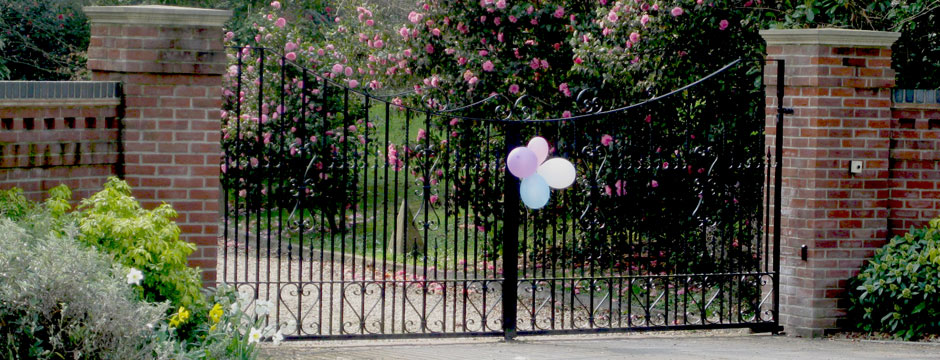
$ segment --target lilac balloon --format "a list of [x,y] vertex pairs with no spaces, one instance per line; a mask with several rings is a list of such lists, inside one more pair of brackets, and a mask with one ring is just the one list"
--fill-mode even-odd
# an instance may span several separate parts
[[526,147],[517,147],[511,151],[507,158],[507,167],[512,174],[517,177],[523,179],[530,176],[535,173],[538,167],[538,159],[535,153]]
[[549,146],[547,141],[541,137],[537,136],[528,141],[527,147],[535,153],[538,159],[537,160],[538,164],[542,164],[547,158],[549,151]]

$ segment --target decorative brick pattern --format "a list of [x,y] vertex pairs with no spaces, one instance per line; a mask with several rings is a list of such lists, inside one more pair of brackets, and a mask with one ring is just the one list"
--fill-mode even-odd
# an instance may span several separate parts
[[[894,84],[894,72],[891,68],[890,41],[855,41],[875,36],[884,37],[884,33],[866,32],[828,31],[816,29],[812,39],[793,40],[781,38],[781,32],[762,32],[768,43],[767,58],[785,60],[786,79],[784,107],[793,108],[794,114],[785,116],[781,234],[781,323],[787,333],[802,336],[817,336],[834,327],[845,312],[840,301],[844,294],[846,282],[887,238],[890,187],[889,154],[891,127],[891,88]],[[772,95],[777,92],[776,63],[769,62],[765,74],[768,98],[767,117],[768,144],[774,146],[776,103]],[[848,169],[852,160],[863,161],[864,170],[859,174],[851,174]],[[801,259],[800,250],[803,245],[808,247],[807,261]]]
[[190,258],[191,265],[202,266],[204,281],[208,286],[214,284],[219,232],[220,113],[222,77],[226,60],[222,45],[221,21],[198,21],[207,14],[220,18],[228,16],[228,11],[149,6],[129,6],[125,7],[91,7],[85,9],[91,23],[91,38],[88,54],[88,65],[94,80],[123,81],[126,100],[125,121],[125,144],[126,178],[145,207],[152,208],[163,202],[171,204],[179,214],[177,221],[182,230],[182,238],[197,245],[198,249]]
[[75,199],[87,197],[99,189],[108,176],[120,174],[122,170],[121,157],[119,111],[117,107],[120,103],[119,84],[112,82],[36,82],[0,81],[0,189],[16,187],[23,189],[27,197],[37,201],[43,199],[46,191],[60,184],[65,184],[71,188]]

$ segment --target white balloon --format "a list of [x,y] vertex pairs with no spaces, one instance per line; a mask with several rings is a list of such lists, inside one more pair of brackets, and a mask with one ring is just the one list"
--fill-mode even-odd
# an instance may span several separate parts
[[547,158],[549,151],[549,146],[546,140],[541,137],[538,136],[534,137],[528,142],[527,147],[531,150],[537,155],[539,164],[543,163]]
[[537,174],[541,175],[549,186],[556,189],[563,189],[572,185],[576,177],[576,171],[574,165],[566,159],[557,157],[548,160],[541,164],[537,170]]

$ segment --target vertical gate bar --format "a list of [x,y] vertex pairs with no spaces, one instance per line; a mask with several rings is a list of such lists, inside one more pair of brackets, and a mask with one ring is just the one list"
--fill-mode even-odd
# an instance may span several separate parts
[[[470,212],[470,200],[469,195],[471,192],[471,188],[476,182],[472,180],[470,163],[472,160],[470,154],[466,154],[465,159],[463,159],[464,165],[464,183],[462,188],[464,203],[464,226],[463,249],[463,258],[459,260],[455,257],[455,270],[459,264],[459,261],[463,261],[462,268],[463,277],[462,292],[462,324],[464,331],[467,331],[467,309],[469,296],[468,291],[469,282],[467,281],[468,277],[468,266],[467,262],[469,251],[469,242],[471,225],[469,216]],[[464,133],[464,144],[468,143],[467,138],[471,135],[472,124]]]
[[[274,299],[275,303],[275,324],[280,324],[280,304],[282,273],[281,269],[282,263],[282,237],[283,221],[282,210],[279,198],[281,195],[281,189],[285,189],[284,180],[287,174],[284,173],[286,160],[279,154],[275,157],[280,163],[276,168],[279,188],[277,194],[272,193],[270,182],[269,183],[268,197],[274,200],[269,200],[269,207],[272,207],[277,213],[278,218],[277,223],[277,243],[278,247],[276,252],[277,256],[277,284],[275,284],[276,295]],[[275,137],[274,142],[278,150],[285,145],[287,136],[284,116],[286,112],[285,105],[285,84],[287,61],[286,56],[282,54],[280,61],[281,72],[279,88],[280,95],[279,108],[275,109],[278,116],[275,129],[271,134]],[[292,268],[292,247],[288,242],[288,281],[290,281]],[[270,269],[271,260],[269,258],[268,263],[268,268]],[[270,281],[266,291],[270,292]]]
[[427,320],[428,315],[427,312],[428,263],[429,227],[430,196],[431,156],[432,155],[430,146],[431,130],[431,113],[428,109],[425,114],[425,124],[424,153],[422,157],[425,163],[423,168],[424,170],[422,185],[422,190],[423,197],[422,202],[424,217],[422,226],[424,239],[422,252],[423,256],[423,280],[421,284],[422,292],[422,307],[421,322],[422,332],[427,332],[428,327]]
[[381,160],[384,165],[383,190],[383,240],[382,245],[383,249],[382,256],[382,282],[381,295],[382,293],[381,306],[380,333],[385,333],[386,327],[385,314],[388,279],[387,259],[389,234],[388,231],[388,207],[389,161],[388,154],[390,127],[390,102],[385,102],[384,144],[383,149],[385,152],[385,157]]
[[[450,224],[450,219],[449,210],[451,205],[450,196],[450,185],[451,171],[450,167],[451,155],[451,140],[445,140],[444,161],[443,170],[445,173],[443,181],[444,185],[443,208],[444,206],[444,223],[442,228],[445,233],[443,237],[445,247],[443,253],[443,276],[445,281],[440,282],[442,285],[442,299],[441,303],[443,308],[442,312],[441,331],[446,333],[447,315],[447,289],[448,281],[448,263],[447,259],[450,240],[447,235]],[[452,130],[449,122],[444,122],[444,139],[449,139]],[[456,238],[456,230],[454,233]],[[437,265],[437,260],[434,264]],[[456,241],[454,245],[456,248]]]
[[[341,174],[342,194],[340,206],[340,216],[339,220],[341,249],[340,256],[340,281],[339,328],[340,334],[346,334],[345,323],[345,316],[346,262],[346,237],[347,233],[346,218],[346,204],[348,199],[349,187],[347,176],[350,170],[348,147],[349,96],[349,88],[343,87],[343,115],[342,132],[343,130],[342,163],[340,164]],[[335,265],[335,257],[331,255],[331,259]],[[354,263],[352,277],[354,278],[355,265]],[[355,172],[355,164],[352,164],[353,170]],[[331,254],[336,254],[334,253],[331,248]]]
[[[412,113],[410,109],[406,109],[405,114],[405,142],[403,150],[405,157],[403,172],[404,176],[402,198],[405,203],[404,216],[403,229],[401,229],[403,236],[401,240],[404,243],[401,245],[402,251],[402,267],[404,271],[402,294],[401,329],[402,333],[407,333],[406,324],[406,304],[408,301],[408,278],[407,255],[409,252],[407,239],[410,238],[408,234],[409,226],[413,221],[412,217],[408,216],[410,212],[408,202],[409,192],[409,172],[411,152],[410,143],[410,126]],[[417,270],[413,268],[411,275],[414,279]]]
[[[259,155],[263,152],[263,145],[261,135],[263,132],[263,121],[260,121],[263,115],[264,91],[264,86],[265,50],[260,48],[259,71],[258,119],[259,117],[258,125],[259,129],[256,140],[255,149],[258,153],[259,160],[259,164],[253,167],[254,172],[257,174],[262,167],[261,162],[264,157]],[[256,248],[255,297],[256,301],[259,297],[260,291],[260,263],[261,253],[260,248],[261,238],[260,234],[261,214],[260,193],[248,193],[249,198],[255,199],[254,204],[256,208],[256,221],[255,226]],[[263,187],[263,176],[256,175],[254,181],[261,183],[259,187]],[[246,260],[248,257],[248,250],[246,245]],[[246,275],[247,273],[247,263],[246,265]]]
[[771,213],[770,209],[771,205],[771,185],[771,176],[773,168],[771,149],[767,146],[766,160],[764,162],[766,173],[766,179],[764,183],[765,189],[764,193],[765,203],[764,237],[763,252],[761,253],[760,249],[758,250],[759,256],[759,261],[763,263],[763,272],[769,272],[770,270],[769,264],[771,259],[769,257],[770,250],[769,249],[770,239]]
[[[377,247],[378,235],[377,231],[379,224],[377,223],[379,206],[378,201],[378,170],[381,159],[378,151],[375,154],[374,164],[371,165],[373,170],[373,184],[372,189],[373,193],[372,236],[372,280],[376,281],[376,271],[378,267],[377,260]],[[369,146],[374,140],[369,140],[369,131],[375,128],[370,114],[371,106],[366,105],[367,113],[365,120],[366,142],[366,153],[368,154],[370,148]],[[384,270],[383,272],[383,280],[384,278]]]
[[[519,207],[519,181],[507,171],[502,173],[504,177],[503,190],[504,195],[503,232],[503,269],[504,273],[503,294],[503,316],[502,320],[505,340],[512,340],[516,335],[518,275],[518,245]],[[504,154],[508,154],[511,150],[520,144],[520,125],[514,122],[506,122],[505,127],[505,141]]]
[[[243,51],[240,47],[237,52],[237,76],[235,98],[236,96],[236,121],[235,119],[236,133],[233,141],[235,154],[239,154],[243,144],[240,136],[241,112],[242,98],[241,94],[242,88],[242,67]],[[237,181],[238,175],[229,177],[235,179],[234,204],[235,208],[234,215],[234,231],[233,260],[234,266],[232,283],[235,283],[237,288],[238,260],[237,256],[239,228],[239,218],[240,196],[238,196],[239,183]],[[226,241],[224,249],[224,271],[223,279],[228,283],[228,245]],[[240,161],[236,160],[234,174],[240,174]],[[224,195],[226,205],[229,201],[229,194],[226,192]],[[226,226],[225,233],[227,237],[229,231],[228,226]],[[231,169],[226,170],[231,172]]]
[[[360,276],[362,289],[360,296],[360,333],[365,334],[365,312],[366,280],[367,259],[368,229],[368,203],[369,149],[368,127],[370,104],[370,96],[366,94],[364,96],[364,103],[365,119],[361,125],[363,133],[364,150],[362,154],[363,158],[362,169],[363,176],[362,195],[362,236],[362,272]],[[374,281],[374,253],[373,254],[373,267],[372,276]],[[374,242],[372,248],[375,251]]]
[[783,133],[783,127],[785,108],[784,110],[783,101],[785,93],[785,60],[778,60],[777,75],[777,115],[775,148],[776,152],[774,200],[774,244],[773,248],[774,274],[773,294],[774,300],[774,334],[778,334],[779,322],[779,299],[780,277],[780,239],[781,231],[780,222],[781,218],[782,180]]
[[[325,219],[327,215],[321,204],[320,217],[320,272],[319,277],[320,283],[318,292],[319,294],[319,307],[318,320],[320,324],[319,334],[323,336],[323,311],[324,303],[323,298],[325,254],[326,234],[328,230],[330,239],[330,298],[330,303],[327,309],[329,313],[329,317],[328,333],[332,335],[333,303],[334,296],[333,293],[333,269],[335,265],[333,261],[334,241],[334,228],[324,229],[330,222]],[[324,78],[321,86],[320,131],[316,132],[320,145],[318,148],[325,148],[326,141],[324,128],[326,127],[328,108],[328,96],[329,88],[328,81]],[[320,176],[328,172],[332,165],[330,163],[330,167],[324,166],[321,170]],[[321,185],[320,189],[315,189],[314,195],[320,195],[324,190]]]
[[[398,269],[398,237],[397,235],[399,230],[398,225],[399,207],[398,203],[399,193],[399,175],[400,169],[398,163],[401,161],[396,158],[392,164],[394,172],[393,199],[393,213],[396,220],[393,224],[392,251],[392,266],[393,270]],[[397,298],[398,290],[398,271],[395,271],[393,278],[392,288],[391,325],[390,331],[394,334],[395,330],[396,305],[395,302]],[[387,114],[386,119],[386,131],[389,132],[389,117]],[[402,148],[402,156],[407,159],[407,154]],[[406,270],[406,264],[402,261],[401,268]],[[402,271],[403,277],[406,271]],[[404,285],[401,290],[404,291]],[[406,137],[408,136],[406,131]]]
[[[297,282],[298,300],[295,318],[297,335],[302,335],[303,319],[302,307],[303,301],[303,254],[305,223],[305,205],[307,194],[306,189],[305,172],[305,168],[301,166],[297,166],[298,173],[296,180],[299,187],[296,202],[295,209],[299,210],[298,225],[298,241],[300,246],[298,250],[299,262],[297,277]],[[305,160],[308,152],[306,134],[308,104],[309,98],[307,97],[308,87],[308,72],[306,68],[302,68],[300,119],[297,129],[298,135],[300,141],[299,145],[300,165],[303,165],[303,160]]]

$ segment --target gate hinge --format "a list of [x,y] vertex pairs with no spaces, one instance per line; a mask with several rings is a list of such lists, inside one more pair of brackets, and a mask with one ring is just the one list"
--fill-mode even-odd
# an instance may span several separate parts
[[794,114],[794,109],[792,108],[778,108],[778,113],[787,114]]

